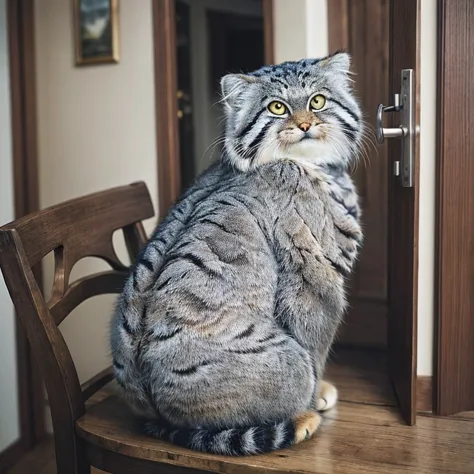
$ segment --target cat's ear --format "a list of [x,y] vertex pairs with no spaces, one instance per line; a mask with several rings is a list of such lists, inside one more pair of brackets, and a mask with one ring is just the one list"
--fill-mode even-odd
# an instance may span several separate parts
[[351,59],[350,55],[346,52],[342,51],[343,52],[337,52],[329,56],[321,62],[323,67],[329,67],[336,71],[340,72],[347,75],[351,73],[350,68],[351,70]]
[[255,77],[249,76],[242,74],[228,74],[221,79],[221,85],[222,101],[230,107],[235,108],[239,103],[239,99],[241,98],[242,94],[250,84],[257,82],[257,80]]

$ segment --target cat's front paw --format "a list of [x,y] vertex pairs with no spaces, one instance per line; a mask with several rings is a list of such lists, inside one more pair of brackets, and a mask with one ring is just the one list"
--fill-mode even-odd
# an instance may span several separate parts
[[328,382],[322,380],[320,383],[319,390],[316,399],[316,409],[319,411],[325,411],[330,409],[334,407],[337,401],[338,397],[338,392],[335,386]]

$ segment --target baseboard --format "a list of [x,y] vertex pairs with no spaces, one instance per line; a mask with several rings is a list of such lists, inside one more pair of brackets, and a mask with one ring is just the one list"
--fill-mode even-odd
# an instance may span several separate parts
[[0,474],[4,474],[13,466],[19,461],[25,452],[25,449],[20,439],[8,446],[5,450],[0,453]]
[[416,412],[433,412],[433,376],[417,376],[416,391]]

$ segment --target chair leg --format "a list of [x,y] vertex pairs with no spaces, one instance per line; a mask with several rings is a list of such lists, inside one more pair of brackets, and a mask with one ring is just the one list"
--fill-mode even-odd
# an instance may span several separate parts
[[84,459],[77,459],[71,458],[67,459],[60,455],[56,456],[57,474],[90,474],[90,464]]
[[75,474],[90,474],[91,470],[91,466],[86,456],[84,444],[83,440],[76,437],[77,440],[76,445],[77,449],[76,450],[76,463],[77,469]]
[[59,443],[55,439],[57,474],[90,474],[91,467],[89,462],[85,453],[84,444],[83,440],[74,435],[72,442],[65,445],[64,441]]

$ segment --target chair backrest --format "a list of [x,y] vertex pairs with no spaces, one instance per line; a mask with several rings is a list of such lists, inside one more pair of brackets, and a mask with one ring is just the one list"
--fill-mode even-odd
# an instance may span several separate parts
[[[118,258],[113,246],[113,233],[122,228],[131,262],[147,240],[141,220],[153,217],[154,211],[146,185],[140,182],[75,199],[31,214],[0,228],[0,264],[6,284],[34,354],[39,363],[48,393],[56,439],[73,442],[75,421],[85,412],[85,400],[96,390],[111,378],[111,371],[105,371],[81,388],[74,363],[58,326],[70,312],[82,302],[93,296],[121,291],[129,270]],[[53,250],[55,263],[52,297],[46,302],[34,277],[32,268]],[[72,268],[80,259],[92,256],[105,260],[110,266],[111,270],[86,277],[69,284],[69,278]]]

